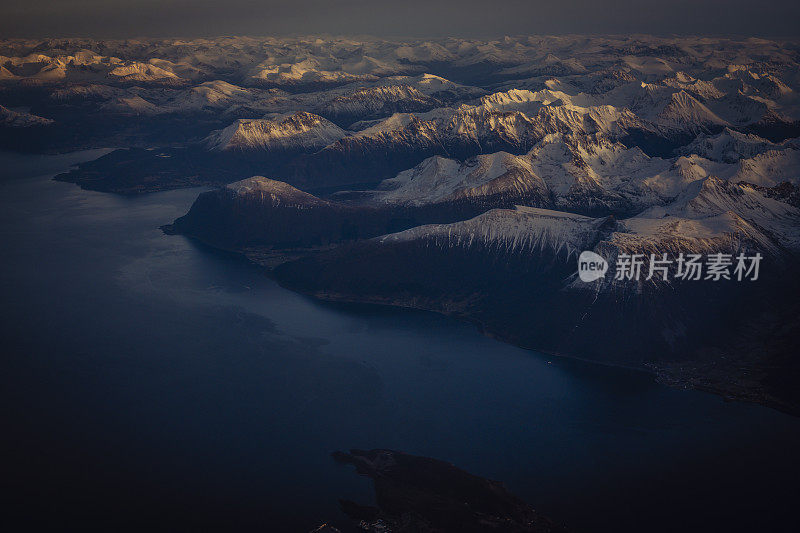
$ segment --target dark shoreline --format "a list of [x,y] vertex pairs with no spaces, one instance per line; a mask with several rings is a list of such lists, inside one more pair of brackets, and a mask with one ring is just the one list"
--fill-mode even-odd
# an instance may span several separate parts
[[[489,325],[475,317],[455,309],[447,310],[437,307],[386,298],[361,298],[324,291],[306,292],[286,284],[272,273],[276,265],[296,259],[298,253],[275,251],[274,257],[281,258],[285,261],[260,261],[252,251],[226,248],[208,242],[197,236],[184,234],[174,230],[172,224],[167,224],[160,227],[166,235],[181,235],[210,251],[239,259],[259,267],[263,273],[275,281],[282,287],[317,301],[346,309],[349,305],[430,312],[473,325],[481,335],[527,350],[584,363],[639,372],[652,376],[656,383],[673,389],[698,391],[722,397],[726,401],[736,401],[764,406],[792,416],[800,417],[800,405],[771,400],[753,392],[741,391],[741,387],[728,387],[703,382],[708,376],[700,373],[677,376],[669,371],[668,365],[649,362],[639,365],[631,365],[615,362],[604,361],[535,346],[494,331]],[[301,257],[309,254],[300,252]]]

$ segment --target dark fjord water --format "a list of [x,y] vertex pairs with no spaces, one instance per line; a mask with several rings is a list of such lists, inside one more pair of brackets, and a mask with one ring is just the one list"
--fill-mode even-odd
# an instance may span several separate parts
[[320,304],[282,289],[246,262],[199,247],[182,237],[166,237],[157,228],[185,212],[199,191],[185,190],[128,198],[86,191],[48,176],[91,154],[44,157],[2,155],[0,187],[0,285],[2,293],[0,392],[3,431],[2,480],[9,491],[0,521],[24,518],[29,528],[131,530],[306,531],[325,521],[347,526],[336,504],[341,496],[367,503],[372,499],[369,482],[331,460],[328,453],[336,449],[385,447],[443,459],[482,476],[500,480],[543,512],[579,531],[685,531],[790,530],[797,501],[800,420],[766,408],[725,401],[710,394],[664,388],[642,373],[555,359],[484,338],[471,326],[429,313],[344,308]]

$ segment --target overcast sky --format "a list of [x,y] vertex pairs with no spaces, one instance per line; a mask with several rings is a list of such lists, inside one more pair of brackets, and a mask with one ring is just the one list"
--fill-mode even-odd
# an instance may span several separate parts
[[420,37],[469,36],[481,38],[517,34],[614,33],[692,34],[785,37],[800,37],[800,0],[624,0],[613,2],[598,0],[339,0],[109,0],[0,0],[0,37],[86,36],[95,37],[254,35],[279,35],[320,33],[339,34],[363,34],[390,37]]

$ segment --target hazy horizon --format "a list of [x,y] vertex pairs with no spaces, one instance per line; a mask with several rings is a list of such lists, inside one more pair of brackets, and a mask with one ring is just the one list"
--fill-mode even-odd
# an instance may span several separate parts
[[669,3],[652,0],[624,0],[611,6],[585,0],[564,0],[556,4],[538,1],[498,0],[489,4],[481,0],[441,0],[437,1],[409,0],[398,7],[395,2],[345,0],[335,4],[318,0],[298,0],[292,3],[248,0],[229,0],[224,3],[208,0],[122,0],[114,3],[98,0],[7,0],[0,26],[0,34],[6,38],[77,37],[102,38],[169,37],[208,37],[224,35],[281,36],[321,34],[367,36],[382,38],[432,38],[455,37],[494,38],[505,35],[622,34],[681,35],[778,38],[800,38],[800,4],[783,0],[746,1],[684,0]]

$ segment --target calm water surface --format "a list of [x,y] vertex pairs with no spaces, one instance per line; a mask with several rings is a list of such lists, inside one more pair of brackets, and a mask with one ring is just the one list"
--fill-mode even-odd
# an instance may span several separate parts
[[481,336],[472,326],[429,313],[345,308],[321,304],[283,289],[241,260],[205,249],[182,237],[164,236],[157,227],[186,212],[199,190],[184,190],[127,198],[87,191],[49,179],[53,174],[97,152],[57,156],[0,155],[0,286],[2,293],[0,392],[3,434],[2,480],[12,492],[0,521],[24,517],[31,529],[48,529],[306,531],[325,521],[348,526],[336,503],[341,496],[369,504],[372,499],[370,483],[329,459],[332,450],[355,448],[391,448],[447,460],[478,475],[500,480],[543,512],[579,531],[791,530],[798,497],[800,420],[763,407],[724,401],[710,394],[667,389],[642,373],[562,360],[513,347]]

